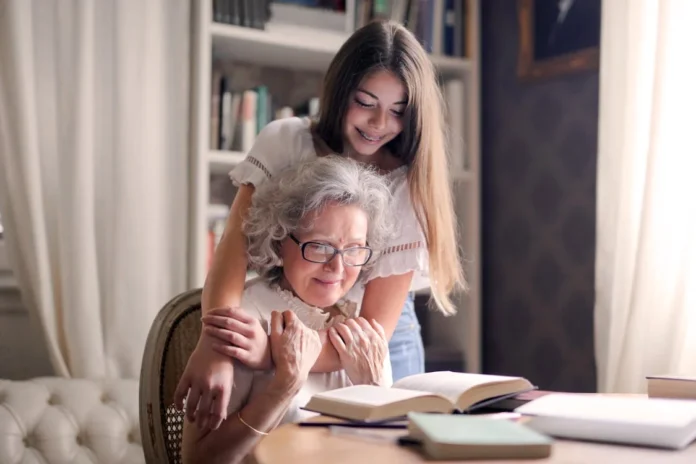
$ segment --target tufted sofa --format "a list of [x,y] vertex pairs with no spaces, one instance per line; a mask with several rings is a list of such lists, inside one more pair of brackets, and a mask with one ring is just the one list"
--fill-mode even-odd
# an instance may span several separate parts
[[0,464],[67,463],[89,463],[128,464],[145,463],[139,428],[138,409],[138,380],[92,380],[46,377],[23,381],[0,380]]

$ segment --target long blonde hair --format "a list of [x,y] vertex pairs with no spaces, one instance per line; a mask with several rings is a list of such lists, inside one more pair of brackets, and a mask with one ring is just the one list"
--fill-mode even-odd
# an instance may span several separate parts
[[429,269],[432,299],[444,314],[452,314],[457,311],[449,296],[454,291],[467,289],[459,256],[457,224],[455,219],[452,195],[450,189],[444,118],[443,113],[445,106],[435,70],[425,51],[413,34],[399,24],[391,21],[374,21],[359,29],[346,41],[332,61],[325,75],[321,98],[319,118],[314,128],[316,135],[328,145],[329,149],[337,153],[343,153],[343,134],[344,120],[351,96],[364,77],[378,70],[387,70],[399,77],[407,88],[408,101],[403,118],[403,129],[401,134],[387,144],[387,149],[408,166],[408,181],[412,202],[426,239],[429,256]]

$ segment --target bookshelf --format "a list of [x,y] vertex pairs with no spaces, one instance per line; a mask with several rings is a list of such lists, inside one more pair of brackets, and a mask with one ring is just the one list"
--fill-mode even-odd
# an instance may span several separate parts
[[[210,30],[213,52],[216,57],[284,68],[322,71],[323,72],[348,35],[330,31],[314,30],[279,24],[267,24],[266,29],[262,30],[217,23],[211,23]],[[457,77],[470,68],[470,59],[441,56],[432,56],[431,59],[441,74],[446,77]]]
[[208,150],[207,155],[207,162],[211,173],[216,174],[226,174],[230,172],[234,166],[235,166],[245,158],[245,154],[243,152],[235,151],[230,151]]
[[[224,175],[245,157],[244,152],[212,150],[210,146],[211,104],[211,85],[213,61],[223,61],[233,68],[238,63],[267,67],[322,73],[349,34],[268,22],[263,30],[213,22],[212,0],[194,0],[193,5],[191,78],[192,100],[190,182],[189,286],[198,288],[204,284],[209,250],[208,218],[212,175]],[[480,183],[479,160],[480,155],[479,18],[479,0],[462,0],[464,4],[465,57],[430,55],[440,76],[450,114],[456,114],[458,123],[449,129],[454,134],[460,134],[464,144],[453,158],[450,179],[454,194],[466,274],[470,289],[469,293],[454,296],[459,310],[457,315],[446,318],[434,312],[429,313],[428,329],[439,348],[457,349],[464,353],[466,370],[470,372],[481,372],[480,303]],[[449,83],[455,83],[456,93],[447,94]]]

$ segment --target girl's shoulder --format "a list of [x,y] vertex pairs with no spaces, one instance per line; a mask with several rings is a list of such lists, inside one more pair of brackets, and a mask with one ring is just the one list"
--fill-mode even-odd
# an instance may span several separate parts
[[291,117],[272,121],[268,124],[258,133],[252,146],[244,160],[235,167],[230,173],[230,177],[235,185],[251,184],[257,187],[273,176],[299,162],[316,158],[310,126],[312,122],[307,118]]
[[284,152],[290,149],[295,152],[303,152],[309,149],[313,149],[311,130],[311,122],[308,118],[292,117],[288,117],[272,121],[262,128],[258,134],[254,145],[255,147],[261,145],[263,149],[273,148]]

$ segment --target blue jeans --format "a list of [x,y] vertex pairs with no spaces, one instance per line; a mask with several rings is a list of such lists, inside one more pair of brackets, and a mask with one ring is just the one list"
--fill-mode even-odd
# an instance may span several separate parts
[[395,381],[407,376],[425,372],[424,359],[424,349],[421,334],[421,328],[416,316],[414,301],[414,295],[410,292],[404,304],[404,305],[395,330],[391,339],[388,344],[392,369],[393,379]]

